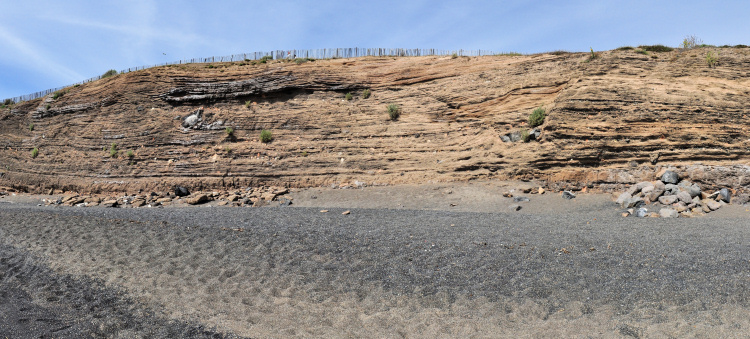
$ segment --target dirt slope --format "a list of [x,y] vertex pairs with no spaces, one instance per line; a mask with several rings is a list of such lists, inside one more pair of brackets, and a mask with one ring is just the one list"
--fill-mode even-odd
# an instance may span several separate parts
[[[304,187],[327,185],[371,185],[493,179],[538,179],[554,188],[596,186],[606,189],[652,177],[661,167],[674,167],[693,180],[708,186],[728,185],[740,189],[750,182],[748,123],[750,96],[750,49],[715,48],[643,54],[630,50],[602,52],[599,59],[588,61],[588,53],[524,56],[363,58],[323,60],[301,63],[274,60],[264,64],[230,63],[175,65],[128,73],[67,89],[64,94],[22,103],[0,110],[0,185],[44,193],[52,188],[85,191],[109,191],[164,190],[176,184],[199,188],[257,185]],[[500,136],[527,128],[529,114],[540,105],[548,111],[538,142],[503,142]],[[385,108],[393,102],[402,108],[400,120],[390,121]],[[710,50],[720,53],[718,66],[709,69],[704,56]],[[272,131],[274,140],[263,144],[257,139],[262,128]],[[193,112],[202,112],[192,129],[182,125]],[[110,157],[110,144],[117,143],[118,157]],[[234,128],[236,139],[228,138],[224,128]],[[368,99],[361,98],[364,88],[373,91]],[[347,92],[354,94],[351,101],[344,100]],[[30,156],[36,146],[39,157]]]

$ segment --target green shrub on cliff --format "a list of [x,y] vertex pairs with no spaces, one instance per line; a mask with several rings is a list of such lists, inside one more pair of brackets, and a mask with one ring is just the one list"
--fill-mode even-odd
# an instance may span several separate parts
[[537,107],[532,113],[529,117],[529,124],[531,128],[536,127],[540,125],[544,122],[546,115],[545,109],[541,107]]
[[399,119],[400,115],[401,115],[401,111],[400,107],[396,104],[389,104],[387,107],[387,111],[389,115],[389,118],[394,121]]
[[101,78],[106,78],[111,77],[118,74],[118,71],[114,70],[115,69],[110,69],[101,76]]
[[260,141],[264,143],[267,143],[273,140],[273,138],[272,133],[268,130],[263,129],[260,134]]
[[111,158],[116,158],[118,154],[117,145],[116,143],[112,143],[109,150],[109,154]]
[[674,50],[674,48],[662,45],[642,45],[638,47],[646,51],[655,52],[670,52]]
[[705,59],[707,63],[709,68],[714,67],[716,64],[718,60],[718,53],[715,53],[711,51],[708,51],[706,55]]

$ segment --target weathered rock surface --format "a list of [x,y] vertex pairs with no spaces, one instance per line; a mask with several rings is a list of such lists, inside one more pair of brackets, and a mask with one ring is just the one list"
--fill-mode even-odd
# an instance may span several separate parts
[[[370,185],[485,179],[536,179],[555,191],[590,184],[613,190],[651,179],[664,167],[707,188],[741,188],[750,184],[750,149],[747,95],[750,55],[746,49],[721,49],[721,64],[715,68],[705,67],[705,49],[656,53],[654,59],[629,51],[603,51],[600,58],[586,63],[587,53],[490,56],[472,58],[428,57],[332,59],[298,64],[276,60],[262,65],[231,63],[174,65],[132,72],[66,89],[64,97],[48,97],[17,104],[0,112],[0,185],[24,191],[47,193],[50,189],[90,193],[113,192],[166,191],[179,184],[193,191],[268,185],[300,187],[362,183]],[[504,143],[502,137],[528,128],[528,115],[538,106],[545,106],[548,115],[532,142]],[[403,108],[400,120],[390,121],[384,108],[392,102]],[[264,144],[258,140],[261,128],[273,131],[273,142]],[[118,157],[110,157],[107,150],[114,141],[120,150]],[[232,126],[236,139],[228,140],[222,126]],[[365,87],[373,92],[369,99],[360,98]],[[38,146],[40,155],[33,159],[28,152]],[[353,101],[342,100],[347,91],[356,95]],[[659,195],[652,191],[647,197],[654,202]],[[135,154],[131,160],[124,154],[129,150]]]
[[666,171],[661,177],[661,181],[666,184],[678,184],[679,180],[679,178],[678,174],[672,171]]
[[673,195],[669,195],[671,196],[662,196],[658,198],[658,201],[662,204],[666,205],[670,205],[676,202],[677,200],[677,196]]
[[659,212],[660,216],[664,218],[677,218],[679,215],[677,211],[673,209],[667,208],[661,208]]
[[629,207],[627,205],[630,200],[632,197],[632,195],[631,194],[627,192],[624,192],[620,194],[616,200],[616,203],[624,208],[625,208]]
[[209,201],[210,199],[208,195],[204,193],[202,193],[186,198],[185,201],[187,204],[194,205],[204,203]]
[[688,204],[692,202],[692,198],[690,194],[684,191],[680,191],[675,195],[678,200],[687,204]]
[[[704,206],[709,207],[707,208],[711,211],[714,211],[720,208],[721,206],[722,205],[718,202],[714,200],[706,199],[705,198],[702,202]],[[707,211],[706,211],[704,208],[704,212],[709,212]]]
[[655,183],[654,181],[654,188],[648,195],[650,201],[656,201],[665,191],[665,187],[664,183],[660,181],[656,181]]

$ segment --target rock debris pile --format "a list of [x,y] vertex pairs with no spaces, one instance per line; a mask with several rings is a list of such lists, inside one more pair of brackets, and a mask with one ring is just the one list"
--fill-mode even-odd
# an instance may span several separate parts
[[242,190],[221,192],[191,192],[183,187],[175,187],[173,192],[161,193],[153,192],[141,195],[128,195],[117,197],[103,197],[72,194],[54,199],[42,199],[46,205],[57,205],[83,207],[91,207],[95,206],[108,207],[136,208],[145,207],[156,207],[181,204],[197,205],[215,201],[217,206],[255,207],[276,204],[287,206],[292,204],[292,198],[283,196],[290,190],[279,187],[270,187],[248,188]]
[[679,175],[675,171],[666,170],[658,174],[659,180],[652,182],[640,182],[632,186],[616,198],[616,203],[627,210],[622,215],[626,217],[632,215],[639,217],[663,217],[668,218],[701,216],[716,210],[730,203],[732,199],[732,191],[726,187],[712,193],[704,192],[698,184],[685,180],[681,180]]

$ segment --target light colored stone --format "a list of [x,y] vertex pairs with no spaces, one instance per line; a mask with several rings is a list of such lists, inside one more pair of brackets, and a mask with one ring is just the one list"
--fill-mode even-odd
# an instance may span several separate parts
[[666,205],[670,205],[676,202],[677,200],[677,196],[673,195],[668,195],[666,196],[662,196],[658,198],[658,201],[662,204]]
[[669,208],[663,208],[659,210],[659,215],[664,218],[677,218],[679,215],[677,211],[673,209]]
[[172,198],[168,197],[162,197],[164,198],[160,198],[155,201],[156,204],[162,204],[167,203],[172,201]]
[[632,196],[629,192],[623,192],[623,193],[619,195],[619,197],[615,200],[616,204],[623,206],[621,207],[626,207],[627,204],[630,200]]
[[271,201],[275,199],[277,195],[274,193],[270,192],[266,192],[261,195],[261,198],[262,200]]
[[68,205],[73,206],[84,202],[86,198],[84,197],[77,196],[70,199],[66,202],[63,203],[66,205]]
[[102,199],[99,197],[89,197],[85,199],[84,202],[91,204],[97,204],[101,203]]
[[643,181],[645,182],[640,182],[630,187],[627,192],[628,193],[632,196],[640,192],[643,188],[648,186],[652,186],[653,185],[649,182],[647,182]]
[[692,198],[690,194],[689,193],[684,191],[681,191],[677,193],[676,196],[678,200],[687,203],[685,204],[690,203],[692,202]]
[[650,201],[657,201],[660,196],[664,193],[665,189],[665,184],[660,181],[656,181],[654,184],[654,188],[648,195]]
[[118,202],[116,199],[109,199],[102,201],[101,206],[106,207],[113,207],[117,206]]
[[286,188],[277,188],[273,190],[273,194],[274,193],[277,195],[281,195],[286,194],[290,191]]
[[702,201],[705,207],[706,206],[711,210],[709,211],[714,211],[720,208],[721,206],[721,204],[713,200],[707,199],[705,199]]
[[665,184],[665,190],[664,194],[667,195],[675,195],[680,191],[679,186],[672,184]]
[[688,210],[688,207],[683,203],[681,202],[674,205],[674,209],[679,213],[683,212]]
[[186,199],[185,200],[186,203],[192,205],[201,204],[209,201],[210,200],[208,194],[203,193],[199,193]]

